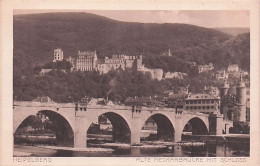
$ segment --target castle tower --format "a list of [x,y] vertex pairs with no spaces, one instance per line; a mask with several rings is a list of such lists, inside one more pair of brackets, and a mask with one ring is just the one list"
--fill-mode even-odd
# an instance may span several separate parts
[[137,71],[140,71],[142,66],[142,55],[139,56],[138,55],[136,61],[137,65],[136,68],[137,66]]
[[96,70],[97,68],[97,56],[96,51],[95,49],[93,60],[93,70]]
[[54,52],[54,57],[53,62],[62,61],[63,59],[63,53],[62,49],[55,49]]
[[229,85],[227,81],[228,80],[225,80],[223,85],[220,89],[220,96],[222,100],[224,96],[227,95],[228,89],[229,89]]
[[239,121],[244,122],[246,122],[246,88],[245,83],[242,78],[242,76],[240,76],[240,80],[236,88],[236,96],[238,103],[238,108],[240,111]]

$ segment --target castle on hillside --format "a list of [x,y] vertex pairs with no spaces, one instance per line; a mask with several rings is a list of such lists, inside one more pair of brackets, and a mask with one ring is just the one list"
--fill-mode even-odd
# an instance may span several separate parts
[[62,61],[63,59],[63,53],[62,49],[58,49],[60,48],[54,50],[54,57],[53,62]]
[[[83,71],[81,72],[89,71],[97,71],[101,74],[105,74],[112,70],[120,69],[124,70],[128,69],[132,69],[135,72],[139,71],[143,73],[148,73],[150,74],[152,79],[155,79],[162,80],[163,76],[163,70],[161,69],[150,69],[146,67],[142,64],[142,55],[133,56],[123,55],[125,54],[119,55],[114,55],[113,54],[111,58],[105,56],[104,60],[99,59],[98,60],[96,51],[92,52],[88,51],[78,51],[77,55],[73,56],[71,56],[66,60],[69,61],[72,65],[71,71]],[[60,49],[55,49],[54,52],[54,58],[53,62],[62,61],[63,59],[63,51]]]
[[95,50],[95,52],[91,52],[87,51],[88,52],[82,51],[84,52],[78,51],[78,54],[76,56],[70,57],[69,58],[70,63],[71,61],[72,66],[72,70],[87,71],[91,71],[96,70],[97,60],[97,55]]
[[117,69],[121,68],[123,70],[128,69],[132,69],[135,71],[140,71],[142,64],[142,55],[136,56],[118,55],[112,55],[112,58],[105,57],[104,62],[99,62],[96,67],[97,72],[98,71],[102,74],[108,73],[110,70]]
[[104,61],[101,60],[97,58],[97,56],[96,51],[92,52],[88,51],[82,51],[84,52],[78,51],[78,54],[75,56],[70,56],[67,61],[70,61],[72,65],[72,70],[77,71],[83,71],[81,72],[88,71],[97,71],[101,74],[105,74],[109,72],[111,70],[115,70],[120,68],[123,70],[127,69],[127,68],[131,69],[136,70],[136,71],[140,69],[142,65],[142,55],[137,56],[117,55],[113,55],[112,58],[105,57]]

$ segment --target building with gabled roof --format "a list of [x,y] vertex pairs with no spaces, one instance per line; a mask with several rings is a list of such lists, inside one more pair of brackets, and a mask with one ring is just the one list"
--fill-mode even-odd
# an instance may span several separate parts
[[207,94],[203,93],[193,94],[190,93],[186,99],[185,98],[183,108],[188,111],[194,112],[209,113],[219,112],[220,106],[220,97],[217,96],[212,94]]

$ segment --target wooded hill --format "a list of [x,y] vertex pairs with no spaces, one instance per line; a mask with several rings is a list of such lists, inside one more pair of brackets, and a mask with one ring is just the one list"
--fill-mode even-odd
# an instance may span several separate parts
[[[102,59],[106,56],[111,56],[112,54],[143,55],[145,65],[151,68],[162,68],[166,71],[186,71],[187,62],[191,61],[195,61],[199,64],[207,64],[211,62],[218,68],[225,67],[229,64],[238,63],[243,69],[249,69],[249,47],[250,43],[249,33],[240,35],[233,37],[227,34],[213,29],[184,24],[162,24],[121,22],[97,15],[85,13],[49,13],[45,14],[14,15],[14,75],[28,75],[32,73],[34,67],[52,61],[53,57],[53,50],[60,47],[64,52],[65,58],[76,54],[78,50],[87,51],[97,51],[98,58]],[[172,51],[173,57],[159,57],[168,52],[169,47]]]

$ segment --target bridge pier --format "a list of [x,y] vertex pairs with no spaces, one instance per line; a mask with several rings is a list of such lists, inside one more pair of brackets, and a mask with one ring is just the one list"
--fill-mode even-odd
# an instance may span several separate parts
[[87,146],[87,130],[85,130],[89,127],[87,126],[90,126],[90,122],[84,117],[80,116],[76,116],[75,119],[75,123],[74,140],[74,148],[86,148]]
[[141,113],[135,112],[137,113],[133,113],[133,116],[131,120],[132,120],[130,124],[129,122],[130,127],[129,125],[131,133],[131,142],[129,143],[134,144],[140,144],[141,140],[141,130],[143,126],[143,122],[142,122],[139,114]]
[[175,137],[174,142],[180,142],[181,140],[182,132],[175,132]]
[[209,119],[209,134],[212,135],[219,135],[223,134],[223,132],[225,129],[225,124],[223,120],[223,115],[221,114],[210,114]]
[[87,146],[87,139],[86,139],[87,137],[85,132],[80,131],[76,131],[74,134],[74,148],[86,148]]
[[140,144],[141,132],[139,131],[132,131],[131,134],[131,144]]
[[182,133],[181,129],[176,128],[175,130],[174,137],[174,142],[180,142],[181,141]]

